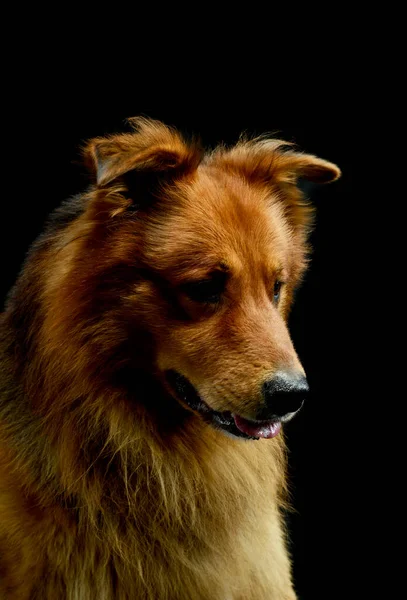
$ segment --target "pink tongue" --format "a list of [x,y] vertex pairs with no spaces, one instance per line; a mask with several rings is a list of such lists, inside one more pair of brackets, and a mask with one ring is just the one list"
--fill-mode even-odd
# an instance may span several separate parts
[[238,429],[244,433],[253,437],[260,438],[264,438],[268,439],[277,436],[281,429],[281,423],[277,422],[269,421],[265,421],[261,423],[257,423],[252,421],[247,420],[239,416],[234,414],[233,417],[236,425]]

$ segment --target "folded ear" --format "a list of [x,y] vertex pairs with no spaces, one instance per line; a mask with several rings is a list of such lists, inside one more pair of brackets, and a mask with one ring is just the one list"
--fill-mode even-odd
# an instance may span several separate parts
[[186,143],[178,132],[157,121],[141,117],[137,117],[129,120],[134,130],[132,133],[92,139],[86,145],[83,152],[85,163],[94,175],[98,187],[105,187],[120,177],[131,171],[165,173],[184,173],[196,169],[201,159],[201,151],[196,143]]
[[317,183],[327,183],[338,179],[341,173],[339,168],[334,164],[310,154],[298,152],[293,149],[293,144],[275,139],[257,139],[241,142],[231,150],[223,153],[222,160],[228,167],[241,172],[251,181],[261,180],[269,183],[282,184],[296,184],[299,179],[305,179]]
[[301,178],[315,183],[322,184],[328,183],[334,181],[340,177],[341,173],[340,169],[334,164],[310,154],[289,151],[279,153],[276,157],[272,171],[273,177],[279,182],[295,183]]
[[302,153],[295,150],[293,144],[281,140],[260,138],[252,140],[243,140],[230,150],[222,148],[214,155],[223,167],[243,175],[249,182],[266,186],[278,192],[277,197],[282,204],[287,218],[297,231],[308,233],[313,221],[313,213],[312,208],[304,198],[302,191],[304,179],[319,184],[331,182],[339,178],[341,173],[339,168],[334,164],[310,154]]

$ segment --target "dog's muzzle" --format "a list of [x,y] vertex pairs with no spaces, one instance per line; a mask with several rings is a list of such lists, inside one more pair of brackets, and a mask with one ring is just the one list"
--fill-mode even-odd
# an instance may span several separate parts
[[199,413],[206,422],[228,434],[241,438],[249,439],[270,438],[275,437],[280,432],[282,423],[290,420],[301,407],[308,390],[308,385],[304,376],[280,373],[262,386],[264,405],[260,407],[255,419],[248,419],[238,414],[227,411],[222,412],[213,410],[199,395],[196,389],[188,379],[173,369],[165,373],[166,380],[176,397],[185,405],[195,412]]

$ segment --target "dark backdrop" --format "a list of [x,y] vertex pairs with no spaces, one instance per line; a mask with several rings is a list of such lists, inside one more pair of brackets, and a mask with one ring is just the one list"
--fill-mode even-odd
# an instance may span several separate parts
[[180,101],[167,88],[151,102],[139,91],[132,91],[122,86],[111,95],[96,85],[76,89],[68,82],[55,89],[51,80],[41,86],[19,89],[18,101],[22,93],[35,102],[28,113],[12,101],[3,125],[7,155],[3,157],[3,193],[1,211],[2,252],[1,271],[2,299],[14,281],[29,245],[41,230],[47,214],[66,197],[83,189],[86,182],[78,162],[78,147],[87,138],[121,130],[126,117],[142,114],[162,120],[187,132],[199,134],[206,145],[213,145],[219,141],[234,142],[243,130],[256,134],[275,131],[279,137],[295,141],[304,150],[337,163],[344,173],[340,182],[314,189],[310,195],[316,208],[316,227],[312,237],[313,261],[297,299],[290,321],[292,337],[309,378],[312,394],[302,414],[286,427],[290,452],[290,471],[295,512],[289,518],[289,522],[296,586],[303,599],[325,597],[325,581],[331,585],[338,575],[338,547],[343,521],[339,509],[346,500],[343,490],[346,477],[342,452],[353,432],[339,407],[344,386],[338,372],[344,361],[345,327],[343,305],[348,297],[346,247],[352,221],[350,126],[345,104],[337,101],[335,89],[305,104],[300,97],[288,105],[282,97],[277,103],[268,92],[257,90],[250,99],[242,99],[237,91],[204,99],[186,89]]

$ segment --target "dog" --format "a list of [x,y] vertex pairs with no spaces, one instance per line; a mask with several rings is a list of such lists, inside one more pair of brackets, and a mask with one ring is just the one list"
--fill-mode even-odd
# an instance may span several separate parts
[[337,165],[298,151],[291,144],[267,137],[243,138],[233,147],[220,146],[210,152],[158,121],[138,117],[130,120],[132,132],[89,140],[82,152],[92,180],[86,192],[63,203],[51,216],[45,230],[32,247],[1,317],[0,360],[0,597],[9,600],[295,600],[282,513],[287,501],[286,454],[282,428],[300,409],[308,392],[307,380],[285,325],[294,294],[308,265],[308,239],[313,213],[298,185],[301,179],[323,184],[339,178]]

